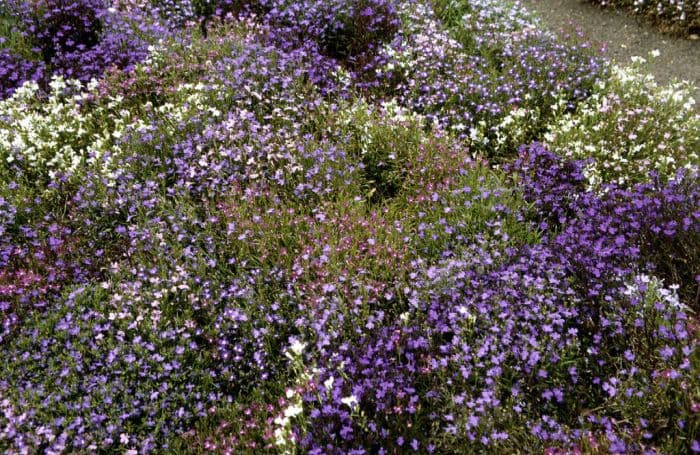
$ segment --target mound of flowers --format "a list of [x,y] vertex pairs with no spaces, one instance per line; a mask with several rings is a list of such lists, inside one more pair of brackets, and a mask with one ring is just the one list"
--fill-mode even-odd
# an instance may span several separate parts
[[0,9],[0,16],[6,36],[0,37],[0,66],[5,74],[0,83],[0,94],[4,98],[11,94],[26,81],[33,81],[45,86],[50,80],[52,74],[87,82],[94,77],[99,77],[109,66],[129,69],[147,56],[148,43],[143,35],[155,36],[166,30],[156,25],[147,11],[139,11],[132,9],[118,9],[107,0],[77,1],[51,0],[8,0]]
[[580,36],[561,41],[542,29],[518,4],[493,1],[354,0],[314,1],[41,0],[9,3],[0,10],[4,84],[0,115],[0,449],[6,453],[513,453],[683,453],[700,450],[700,356],[697,351],[700,272],[700,192],[697,126],[700,122],[686,85],[658,86],[638,67],[614,67]]

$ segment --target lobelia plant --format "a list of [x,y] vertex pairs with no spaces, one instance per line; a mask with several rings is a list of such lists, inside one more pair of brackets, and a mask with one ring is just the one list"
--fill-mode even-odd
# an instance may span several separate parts
[[[154,19],[142,10],[132,9],[117,10],[106,0],[39,0],[32,2],[9,0],[6,14],[16,22],[16,30],[39,56],[38,69],[21,81],[19,75],[12,75],[16,87],[26,80],[36,81],[46,90],[53,73],[68,78],[75,78],[86,84],[92,77],[98,77],[109,67],[113,66],[128,69],[146,57],[149,44],[146,37],[163,36],[165,30]],[[30,72],[25,68],[24,73]]]
[[[679,164],[642,176],[642,160],[592,186],[589,171],[621,166],[607,153],[565,155],[586,132],[588,120],[635,131],[657,103],[672,110],[689,102],[607,65],[586,44],[559,41],[539,28],[517,4],[490,0],[444,2],[422,0],[246,1],[39,0],[50,12],[13,0],[1,25],[11,73],[0,117],[0,452],[246,453],[686,453],[700,448],[697,413],[700,409],[697,280],[700,264],[700,190],[689,142],[694,118],[661,110],[652,118],[674,124],[667,142],[649,128],[638,130],[658,148],[672,149]],[[576,124],[567,139],[557,126],[559,149],[532,142],[564,118]],[[72,42],[54,42],[48,31],[55,23]],[[602,102],[627,109],[590,114]],[[39,34],[52,57],[42,60]],[[644,152],[649,160],[660,158],[651,147]],[[649,106],[638,117],[635,102]]]
[[636,183],[648,181],[651,171],[657,172],[662,179],[673,178],[679,168],[697,166],[700,162],[700,116],[694,108],[695,101],[692,97],[688,85],[680,83],[662,87],[643,71],[646,60],[642,58],[634,58],[632,67],[624,68],[612,65],[610,77],[606,80],[598,82],[591,96],[579,106],[575,113],[563,113],[561,104],[543,137],[550,150],[567,157],[578,159],[593,159],[585,169],[586,180],[591,188],[613,182],[622,186],[630,186]]

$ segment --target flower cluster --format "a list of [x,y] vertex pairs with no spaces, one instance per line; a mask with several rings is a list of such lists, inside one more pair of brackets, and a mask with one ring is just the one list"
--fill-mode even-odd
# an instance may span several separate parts
[[[566,257],[572,274],[582,279],[589,297],[604,296],[607,289],[619,285],[619,279],[648,266],[672,283],[686,283],[691,289],[695,287],[693,271],[698,267],[697,245],[700,222],[697,166],[689,171],[679,171],[671,181],[665,183],[657,177],[652,183],[638,184],[629,189],[612,184],[607,185],[599,192],[583,190],[583,162],[567,162],[538,144],[521,148],[522,156],[514,165],[527,200],[532,203],[540,229],[554,229],[557,235],[550,239]],[[653,257],[662,244],[664,255]]]
[[[4,99],[12,95],[18,87],[22,85],[25,81],[38,81],[43,80],[45,67],[42,63],[29,60],[25,60],[22,56],[14,53],[9,48],[0,48],[0,82],[0,99]],[[0,39],[1,44],[2,38]]]
[[664,177],[672,177],[678,168],[688,164],[700,162],[700,116],[694,108],[695,102],[686,84],[679,83],[660,88],[652,77],[642,72],[644,59],[636,57],[634,66],[629,68],[613,66],[609,80],[598,82],[592,95],[578,107],[578,112],[555,116],[556,121],[549,125],[544,138],[548,147],[559,154],[576,159],[594,158],[595,162],[586,168],[586,177],[589,185],[596,186],[606,182],[615,182],[621,185],[627,185],[647,180],[652,170]]
[[[570,107],[588,95],[597,79],[603,78],[607,70],[602,61],[595,57],[591,48],[585,43],[562,44],[521,17],[501,9],[492,1],[470,6],[466,3],[440,2],[445,4],[440,15],[417,6],[411,12],[411,24],[418,28],[408,35],[401,51],[395,53],[397,63],[391,63],[391,70],[403,72],[397,96],[401,103],[426,116],[428,120],[465,137],[471,137],[474,149],[488,156],[512,155],[520,142],[532,140],[551,114],[550,106],[563,97]],[[524,117],[522,133],[510,136],[510,126],[513,114]],[[455,25],[446,29],[441,24],[446,21]]]
[[[50,83],[50,92],[47,99],[39,101],[37,95],[40,89],[37,83],[25,83],[11,98],[0,102],[0,125],[5,126],[0,132],[0,159],[13,169],[15,173],[20,172],[30,178],[41,180],[54,177],[60,173],[71,173],[84,166],[97,166],[104,172],[109,171],[109,156],[118,155],[119,147],[115,143],[128,127],[137,127],[140,123],[132,119],[129,111],[121,109],[119,99],[108,100],[103,107],[89,110],[84,107],[85,101],[96,94],[96,85],[90,85],[83,90],[82,82],[74,79],[66,80],[57,75]],[[15,179],[17,175],[1,175],[0,180]]]
[[37,54],[36,59],[20,60],[3,49],[3,61],[17,68],[10,74],[9,81],[2,81],[9,86],[3,89],[5,97],[25,81],[34,81],[47,85],[52,74],[80,80],[86,84],[92,77],[98,77],[109,67],[129,68],[146,57],[149,43],[145,37],[163,36],[164,30],[146,10],[117,10],[106,0],[79,0],[68,2],[61,0],[44,0],[32,1],[10,0],[5,8],[7,17],[18,23],[12,31],[23,37]]
[[[104,0],[13,0],[0,6],[0,58],[11,63],[0,111],[0,446],[2,453],[335,453],[684,452],[700,449],[697,296],[700,262],[700,179],[695,148],[697,120],[685,95],[651,84],[639,71],[609,66],[588,44],[547,34],[518,5],[490,0],[304,0]],[[667,125],[668,138],[648,125],[655,121]],[[664,147],[675,161],[669,161],[653,152]],[[625,161],[603,150],[610,143]]]

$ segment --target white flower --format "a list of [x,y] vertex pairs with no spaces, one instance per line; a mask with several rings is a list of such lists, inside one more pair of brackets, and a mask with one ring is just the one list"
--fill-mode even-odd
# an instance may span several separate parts
[[301,355],[307,344],[302,342],[294,337],[290,346],[290,349],[291,353],[297,357]]
[[341,402],[349,407],[354,410],[358,407],[359,403],[358,398],[354,395],[350,395],[350,396],[342,398]]
[[302,413],[303,412],[303,408],[301,405],[297,404],[293,404],[285,409],[284,414],[285,418],[291,418],[296,416]]

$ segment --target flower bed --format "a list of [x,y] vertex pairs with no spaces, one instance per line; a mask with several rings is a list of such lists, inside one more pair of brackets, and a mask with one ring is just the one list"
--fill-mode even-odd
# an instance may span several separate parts
[[77,1],[56,3],[50,10],[13,8],[2,34],[9,74],[0,103],[0,448],[5,453],[123,452],[128,453],[483,453],[700,452],[700,356],[697,351],[700,272],[700,187],[697,149],[699,120],[685,86],[659,87],[639,68],[615,68],[579,36],[557,41],[515,3],[411,0],[257,1]]

